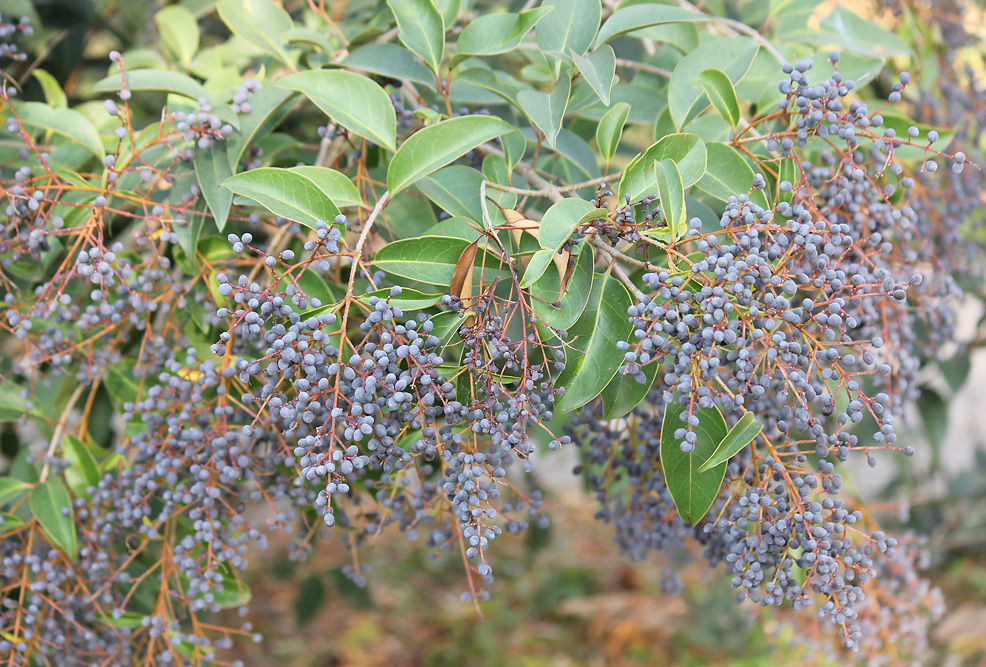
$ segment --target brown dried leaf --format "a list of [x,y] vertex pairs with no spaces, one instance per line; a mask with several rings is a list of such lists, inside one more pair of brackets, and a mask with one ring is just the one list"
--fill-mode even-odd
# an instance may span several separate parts
[[511,209],[501,209],[516,246],[520,248],[520,241],[522,236],[525,231],[536,239],[538,238],[538,233],[539,223],[526,217],[518,211]]
[[[464,249],[456,263],[449,291],[450,295],[458,297],[464,300],[472,296],[472,272],[478,248],[479,238],[471,243]],[[468,290],[468,294],[464,294],[464,290]]]

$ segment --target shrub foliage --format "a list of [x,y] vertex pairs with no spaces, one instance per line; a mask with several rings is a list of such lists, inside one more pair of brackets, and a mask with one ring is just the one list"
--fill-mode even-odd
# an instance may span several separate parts
[[[217,624],[216,612],[250,603],[241,570],[272,529],[294,534],[294,558],[304,558],[324,536],[338,534],[354,551],[381,530],[401,530],[427,550],[460,553],[463,600],[479,603],[494,592],[495,541],[547,522],[544,499],[523,473],[552,462],[551,449],[578,447],[581,474],[626,554],[692,548],[729,573],[739,599],[791,611],[821,644],[920,657],[939,598],[914,572],[920,551],[881,530],[876,517],[844,490],[838,464],[882,450],[912,454],[896,443],[895,422],[919,393],[918,374],[952,338],[957,280],[978,258],[963,231],[979,214],[979,171],[953,143],[977,108],[949,106],[972,85],[941,68],[964,37],[909,4],[864,17],[814,2],[604,3],[594,0],[528,2],[219,0],[170,4],[155,13],[148,47],[110,53],[105,79],[72,86],[23,60],[30,22],[2,24],[9,72],[0,104],[8,135],[0,144],[4,233],[0,242],[0,415],[9,465],[0,481],[0,656],[6,665],[222,664],[222,650],[251,629]],[[257,505],[271,508],[268,522],[249,519]]]

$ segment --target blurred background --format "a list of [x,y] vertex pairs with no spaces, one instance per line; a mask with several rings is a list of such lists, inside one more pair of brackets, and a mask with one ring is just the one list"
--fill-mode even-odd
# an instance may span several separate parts
[[[355,554],[341,531],[319,541],[303,559],[291,537],[272,532],[268,550],[253,554],[247,580],[255,597],[247,619],[264,638],[258,644],[237,643],[235,656],[249,664],[309,667],[339,665],[690,665],[770,665],[825,661],[814,649],[792,642],[796,627],[749,604],[737,605],[722,571],[709,571],[698,554],[678,553],[636,564],[617,551],[611,527],[594,519],[596,503],[573,473],[579,452],[574,447],[542,456],[528,483],[545,491],[544,511],[553,521],[547,529],[532,527],[523,540],[504,540],[499,547],[494,595],[479,607],[458,600],[463,587],[461,558],[456,554],[429,555],[399,534],[372,537]],[[972,295],[960,305],[960,344],[941,352],[943,361],[923,376],[920,402],[906,418],[898,445],[913,445],[919,453],[912,459],[878,453],[875,470],[861,457],[847,466],[845,488],[878,508],[889,533],[914,533],[928,549],[924,573],[945,597],[944,613],[931,634],[935,665],[986,665],[986,392],[986,366],[983,285],[966,285]],[[108,50],[133,48],[153,41],[153,13],[167,2],[147,0],[0,0],[0,14],[31,17],[37,31],[27,50],[29,59],[6,67],[17,78],[37,62],[58,79],[70,96],[106,74]],[[955,61],[983,76],[983,9],[977,2],[932,2],[925,9],[946,14],[972,36]],[[840,4],[880,17],[885,4],[847,1]],[[23,95],[29,99],[43,94],[31,78]],[[980,240],[984,234],[982,219],[968,234]],[[209,0],[189,0],[182,4],[205,7]],[[306,0],[285,0],[285,5],[303,7]],[[844,657],[835,657],[828,664],[845,664]]]

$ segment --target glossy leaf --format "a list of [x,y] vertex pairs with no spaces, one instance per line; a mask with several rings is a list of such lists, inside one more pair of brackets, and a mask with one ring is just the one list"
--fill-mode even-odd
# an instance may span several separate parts
[[607,164],[611,161],[619,145],[630,109],[630,105],[624,102],[618,102],[603,116],[596,129],[596,140],[601,154]]
[[694,85],[703,71],[714,67],[722,70],[733,83],[739,82],[751,67],[759,47],[750,37],[734,37],[734,38],[710,41],[687,55],[675,66],[668,88],[668,105],[672,120],[677,128],[683,128],[708,106],[709,100],[703,89]]
[[268,53],[285,65],[292,66],[288,52],[284,47],[282,36],[285,32],[294,28],[294,24],[289,14],[279,5],[270,0],[218,0],[217,9],[220,17],[233,33]]
[[53,546],[60,548],[71,558],[76,558],[78,548],[73,509],[68,491],[62,481],[57,476],[51,476],[43,483],[39,483],[32,489],[29,500],[30,510]]
[[731,196],[750,193],[750,199],[765,208],[769,207],[763,191],[757,190],[750,192],[753,184],[754,172],[752,168],[746,160],[736,149],[729,145],[717,142],[709,142],[706,146],[709,164],[715,165],[715,169],[708,171],[697,184],[698,188],[724,202]]
[[692,429],[697,437],[693,451],[684,454],[680,447],[681,441],[674,437],[675,430],[686,426],[686,422],[680,418],[688,407],[679,403],[679,394],[675,392],[671,403],[666,404],[660,440],[661,461],[668,490],[682,520],[689,524],[697,524],[706,514],[719,494],[724,479],[726,467],[725,461],[703,472],[699,472],[700,466],[715,450],[727,433],[726,423],[721,414],[716,408],[695,408],[694,414],[698,417],[700,423]]
[[257,202],[274,214],[279,215],[313,229],[319,220],[330,224],[340,212],[331,200],[314,182],[297,172],[287,169],[263,167],[235,175],[224,182],[223,187]]
[[427,197],[442,209],[454,216],[462,216],[477,221],[483,220],[483,216],[479,194],[483,174],[475,169],[461,165],[452,165],[438,170],[418,181],[416,187]]
[[423,59],[437,75],[444,53],[444,38],[445,28],[444,19],[432,0],[388,0],[387,3],[394,14],[398,25],[400,41],[409,49]]
[[70,434],[65,434],[62,444],[65,453],[71,464],[65,471],[66,480],[72,490],[83,494],[88,487],[98,485],[100,477],[96,463],[88,447],[78,438]]
[[763,429],[763,425],[752,412],[746,412],[740,419],[727,433],[714,452],[699,468],[700,473],[708,470],[726,462],[741,451],[746,445],[752,442]]
[[2,476],[0,479],[0,507],[14,502],[29,491],[32,487],[29,483],[12,477]]
[[542,278],[550,265],[554,259],[556,252],[549,250],[542,249],[534,253],[529,262],[519,283],[520,287],[525,289],[530,287]]
[[105,154],[98,132],[90,120],[80,112],[69,109],[56,109],[40,102],[23,102],[15,106],[15,110],[22,123],[29,126],[41,128],[63,136],[84,147],[101,159]]
[[[338,207],[355,206],[363,205],[363,200],[358,190],[351,180],[343,174],[333,169],[315,166],[297,166],[289,169],[289,171],[299,174],[311,181]],[[331,223],[330,219],[325,222]]]
[[696,79],[696,84],[702,88],[717,111],[735,128],[740,120],[740,112],[736,92],[730,79],[721,69],[706,69],[700,73]]
[[611,46],[604,45],[584,57],[572,51],[572,56],[576,66],[584,79],[592,88],[604,105],[609,106],[611,90],[615,81],[616,71],[616,56]]
[[699,13],[670,5],[651,3],[628,6],[617,10],[607,19],[600,29],[595,41],[597,46],[605,43],[614,38],[624,34],[652,26],[680,22],[694,22],[705,21],[706,17]]
[[435,76],[429,69],[414,58],[414,54],[407,49],[397,44],[385,43],[374,43],[362,46],[354,50],[346,56],[342,63],[346,67],[392,78],[399,79],[422,85],[431,89],[435,89]]
[[380,86],[365,76],[342,70],[313,70],[283,77],[276,82],[278,86],[302,93],[333,120],[352,132],[392,151],[396,151],[396,117],[389,96]]
[[316,47],[326,53],[332,53],[333,49],[331,44],[322,32],[313,29],[301,27],[296,27],[282,33],[281,37],[285,42],[293,44],[295,43],[306,44]]
[[636,376],[618,372],[606,387],[601,396],[602,410],[603,419],[615,419],[627,415],[631,410],[644,401],[655,381],[660,364],[651,363],[640,369],[645,381],[639,382]]
[[45,412],[35,407],[28,409],[26,399],[22,398],[20,394],[20,388],[10,382],[0,382],[0,423],[7,422],[17,421],[25,416],[46,417]]
[[363,294],[358,297],[361,301],[368,302],[371,297],[376,297],[405,311],[414,311],[436,305],[442,300],[444,293],[425,293],[404,287],[400,296],[392,297],[390,287]]
[[[172,71],[153,69],[134,69],[125,71],[123,76],[128,90],[135,91],[151,91],[166,92],[184,96],[196,101],[202,98],[211,99],[208,91],[199,83],[187,75]],[[94,84],[89,90],[90,94],[113,92],[121,91],[122,85],[120,73],[115,73]]]
[[632,304],[630,296],[623,284],[609,275],[595,277],[588,303],[578,321],[568,330],[571,349],[567,351],[566,368],[557,380],[557,386],[565,387],[565,391],[555,402],[556,412],[568,412],[581,407],[599,395],[616,374],[624,359],[624,354],[618,350],[617,343],[630,335],[632,327],[627,317],[627,310]]
[[224,230],[232,202],[233,194],[230,190],[220,187],[222,183],[234,174],[230,168],[226,142],[215,142],[211,147],[204,149],[200,148],[195,151],[193,162],[197,180],[207,204],[213,215],[217,227],[220,232]]
[[239,161],[250,147],[257,143],[277,126],[290,111],[293,105],[290,100],[297,95],[292,91],[272,86],[266,86],[250,97],[251,113],[240,116],[240,128],[227,139],[227,153],[231,169],[237,170]]
[[63,109],[68,107],[67,97],[57,79],[47,71],[41,68],[34,68],[32,74],[42,87],[45,95],[45,100],[50,107],[57,109]]
[[464,82],[495,94],[505,102],[519,108],[517,98],[522,88],[515,83],[499,76],[495,71],[481,67],[469,67],[459,72],[453,85],[457,82]]
[[556,271],[545,271],[540,279],[530,286],[529,291],[534,311],[542,320],[545,325],[557,330],[568,330],[577,321],[584,311],[589,300],[594,276],[592,246],[585,245],[577,257],[565,293],[555,306],[558,296],[561,278]]
[[451,26],[458,16],[461,9],[462,0],[434,0],[435,5],[443,18],[444,26]]
[[864,18],[855,13],[848,7],[835,7],[831,13],[820,21],[819,28],[822,30],[815,32],[814,39],[827,45],[842,47],[859,55],[886,58],[896,56],[912,56],[913,50],[906,40],[872,21]]
[[601,16],[601,0],[544,0],[541,4],[542,8],[552,7],[552,11],[541,21],[536,32],[536,41],[541,50],[557,58],[552,67],[553,75],[557,78],[560,71],[561,62],[570,62],[570,51],[581,55],[590,47],[598,29]]
[[605,216],[607,211],[593,206],[585,200],[574,198],[567,198],[553,204],[545,213],[539,225],[539,244],[545,249],[556,253],[562,246],[581,225],[594,219],[599,219]]
[[488,56],[513,51],[528,32],[547,14],[554,9],[550,7],[540,7],[516,14],[510,13],[480,15],[466,26],[459,35],[456,41],[456,48],[449,67],[454,68],[469,56]]
[[549,146],[554,147],[556,139],[561,128],[571,89],[571,81],[566,77],[562,77],[550,93],[544,93],[532,90],[523,90],[517,96],[517,100],[527,116],[545,136],[545,140]]
[[669,241],[674,242],[683,235],[686,223],[684,193],[681,177],[675,162],[669,159],[654,162],[654,169],[661,210],[668,224]]
[[199,43],[199,27],[196,19],[189,9],[181,5],[168,5],[157,12],[154,18],[163,47],[175,57],[179,62],[187,64],[191,61],[198,49]]
[[141,378],[134,376],[134,363],[130,361],[125,361],[108,367],[104,381],[105,387],[110,394],[119,404],[138,401]]
[[446,120],[418,131],[403,143],[390,162],[387,177],[389,192],[393,195],[427,175],[445,166],[476,147],[512,129],[511,125],[496,117],[471,115]]
[[620,202],[625,201],[625,196],[630,195],[631,202],[640,201],[644,196],[656,192],[656,185],[653,168],[653,162],[668,159],[676,163],[682,182],[683,187],[687,188],[701,179],[706,172],[707,164],[714,164],[708,157],[705,143],[696,134],[683,133],[666,136],[633,159],[627,166],[620,180],[618,195]]
[[439,286],[446,290],[451,283],[454,275],[456,263],[469,244],[465,239],[439,236],[424,236],[391,242],[377,252],[373,263],[376,268],[392,275],[409,278],[422,283]]

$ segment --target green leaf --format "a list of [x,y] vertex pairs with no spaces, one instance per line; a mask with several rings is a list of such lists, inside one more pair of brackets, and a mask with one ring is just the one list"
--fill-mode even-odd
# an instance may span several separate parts
[[733,83],[739,82],[750,68],[759,48],[758,44],[749,37],[733,37],[735,38],[711,40],[685,56],[675,67],[668,88],[668,105],[672,120],[679,129],[685,126],[708,106],[709,100],[703,89],[693,86],[700,74],[707,69],[716,68],[721,69]]
[[705,92],[712,104],[721,115],[735,128],[739,122],[740,112],[736,92],[730,79],[722,70],[710,68],[702,71],[698,76],[696,82]]
[[936,470],[940,463],[941,452],[944,445],[949,423],[949,412],[948,405],[939,393],[927,387],[921,387],[918,399],[916,403],[922,424],[924,433],[931,447],[932,455],[932,468]]
[[[186,75],[173,71],[153,69],[136,69],[126,71],[123,76],[126,82],[127,89],[134,91],[153,91],[173,93],[187,97],[197,101],[201,98],[212,99],[206,89],[199,83]],[[95,84],[89,89],[90,94],[113,92],[119,92],[122,88],[121,77],[119,73],[114,73]]]
[[[358,190],[351,180],[343,174],[330,168],[314,166],[297,166],[289,169],[289,171],[299,174],[310,180],[329,197],[336,206],[340,208],[348,206],[363,206],[363,199],[360,195]],[[326,220],[329,225],[333,221]]]
[[662,212],[668,224],[668,229],[670,236],[669,241],[673,242],[682,237],[685,230],[686,220],[685,213],[684,188],[675,162],[669,159],[654,162],[654,169]]
[[585,200],[571,197],[555,203],[546,211],[539,225],[538,234],[538,240],[541,247],[554,253],[558,251],[562,246],[580,226],[592,220],[599,219],[607,215],[607,210],[595,207]]
[[603,116],[596,128],[596,138],[599,150],[607,165],[615,154],[621,140],[625,124],[630,111],[630,105],[624,102],[618,102]]
[[603,419],[615,419],[625,416],[645,399],[655,380],[661,364],[651,363],[641,369],[644,378],[644,382],[639,382],[635,376],[627,374],[618,373],[610,382],[601,394],[602,410]]
[[450,26],[457,19],[461,8],[462,0],[434,0],[436,6],[443,18],[444,26]]
[[516,14],[509,13],[481,15],[469,23],[458,36],[455,50],[450,63],[450,68],[454,68],[465,59],[472,56],[488,56],[513,51],[518,46],[524,35],[534,27],[542,17],[553,10],[549,7],[541,7]]
[[250,97],[251,112],[240,117],[241,125],[227,140],[227,152],[231,169],[235,172],[238,168],[239,161],[250,146],[256,144],[277,126],[289,113],[292,105],[287,104],[288,100],[294,96],[294,92],[274,86],[266,86]]
[[684,188],[689,187],[700,180],[706,172],[707,164],[713,162],[708,159],[706,145],[696,134],[681,133],[665,136],[631,161],[627,166],[621,178],[618,191],[618,200],[624,202],[626,195],[630,195],[630,202],[636,202],[657,189],[654,177],[653,162],[668,159],[676,163]]
[[63,441],[63,446],[65,453],[71,464],[65,471],[66,480],[70,488],[78,494],[84,493],[88,487],[98,485],[100,477],[94,458],[86,445],[78,438],[70,434],[65,434]]
[[371,297],[376,297],[392,305],[400,308],[405,311],[411,311],[420,310],[435,305],[441,301],[444,294],[440,293],[430,294],[407,288],[403,288],[402,292],[399,296],[393,297],[390,294],[390,288],[385,288],[364,294],[358,297],[361,301],[368,302]]
[[726,202],[730,196],[735,196],[750,193],[750,200],[765,208],[770,208],[763,190],[755,190],[751,191],[755,172],[742,155],[730,145],[718,142],[708,142],[706,146],[709,164],[715,165],[715,169],[708,171],[697,184],[698,188],[711,195],[722,202]]
[[310,575],[298,584],[294,605],[296,627],[300,629],[305,627],[320,611],[326,598],[325,586],[320,576]]
[[198,23],[191,11],[182,5],[169,5],[158,11],[154,18],[162,46],[180,62],[186,64],[191,61],[198,49],[199,43],[199,28]]
[[25,525],[23,520],[14,514],[6,513],[0,513],[0,535],[6,534],[12,532],[12,531]]
[[859,55],[886,58],[895,56],[912,55],[913,50],[906,40],[870,20],[864,19],[847,7],[837,7],[827,16],[821,20],[817,34],[813,36],[813,42],[845,48]]
[[525,289],[530,287],[540,279],[545,273],[548,267],[552,263],[555,253],[554,251],[542,249],[534,253],[530,260],[522,278],[519,283],[520,287]]
[[45,99],[49,106],[56,109],[65,109],[68,105],[66,96],[62,88],[57,79],[45,70],[40,68],[35,68],[32,74],[42,87],[45,95]]
[[442,236],[465,239],[466,241],[471,242],[483,236],[478,229],[478,223],[471,222],[466,217],[458,216],[454,216],[435,224],[422,232],[419,236]]
[[35,417],[45,418],[46,416],[44,412],[36,407],[29,410],[26,408],[27,402],[20,394],[21,389],[8,380],[7,382],[0,382],[0,423],[18,421],[25,415]]
[[699,467],[698,472],[702,473],[721,464],[725,463],[744,448],[748,444],[753,441],[763,428],[763,424],[757,420],[753,412],[746,412],[735,425],[731,428],[710,457]]
[[609,106],[611,90],[615,80],[616,56],[611,46],[603,45],[584,57],[572,52],[572,56],[576,66],[584,79],[592,88],[604,105]]
[[432,0],[386,0],[397,21],[400,40],[405,46],[424,60],[437,76],[444,54],[444,38],[445,28],[444,19]]
[[16,105],[15,110],[22,123],[34,127],[38,127],[59,134],[84,147],[101,159],[106,154],[96,128],[88,118],[80,112],[69,109],[55,109],[45,104],[37,102],[23,102]]
[[141,379],[134,375],[135,361],[122,361],[108,368],[104,380],[104,385],[111,396],[121,405],[127,402],[138,402]]
[[233,192],[258,202],[272,213],[297,222],[315,230],[316,222],[320,220],[330,224],[339,213],[338,209],[328,196],[311,180],[300,173],[289,169],[264,167],[235,175],[223,182],[223,186]]
[[228,189],[220,187],[222,183],[234,174],[230,168],[226,142],[216,142],[207,149],[198,148],[195,152],[193,163],[198,183],[207,204],[213,215],[218,230],[222,232],[227,221],[233,195]]
[[51,476],[42,484],[38,484],[32,489],[29,500],[31,511],[53,546],[61,549],[72,559],[77,558],[77,540],[71,498],[63,482],[57,477]]
[[527,141],[523,134],[518,130],[514,130],[503,135],[500,139],[500,143],[504,153],[505,161],[509,170],[513,171],[518,162],[522,160],[527,148]]
[[550,94],[532,90],[522,90],[517,96],[517,100],[524,112],[545,136],[545,140],[549,146],[554,147],[556,139],[561,128],[571,89],[571,81],[567,76],[563,76],[556,84]]
[[[375,267],[389,274],[409,278],[422,283],[439,286],[448,289],[452,280],[456,263],[469,242],[461,238],[437,236],[422,236],[422,237],[399,240],[389,243],[377,252],[373,262]],[[487,253],[480,253],[483,257]]]
[[396,116],[389,97],[381,87],[365,76],[342,70],[313,70],[283,77],[277,81],[277,86],[298,91],[306,96],[333,120],[352,132],[392,151],[396,151]]
[[520,108],[517,99],[518,95],[523,89],[513,81],[501,77],[499,72],[482,67],[470,67],[459,72],[453,82],[453,88],[464,83],[493,93],[512,106]]
[[625,287],[609,274],[595,277],[588,303],[576,324],[569,329],[569,342],[573,348],[568,355],[565,369],[557,380],[557,386],[565,388],[565,392],[556,400],[555,407],[559,413],[572,411],[584,405],[599,395],[613,378],[624,361],[624,354],[618,350],[617,343],[630,335],[632,328],[627,316],[627,310],[633,303]]
[[322,32],[310,28],[296,27],[285,31],[281,36],[284,41],[291,44],[296,43],[307,44],[315,47],[330,55],[333,51],[332,45]]
[[673,6],[653,3],[654,4],[640,4],[622,8],[613,13],[602,26],[595,41],[597,46],[604,44],[614,38],[627,33],[649,27],[668,23],[705,21],[706,17],[699,13]]
[[435,89],[435,76],[430,70],[414,58],[414,54],[400,45],[388,43],[374,43],[359,47],[346,56],[342,64],[348,68],[357,69],[375,74],[420,84],[431,89]]
[[570,51],[582,54],[590,47],[598,29],[601,16],[601,7],[600,0],[543,0],[541,8],[554,8],[539,25],[536,34],[536,41],[541,50],[550,54],[556,59],[552,66],[553,75],[558,78],[562,61],[570,62]]
[[0,507],[14,502],[31,489],[31,484],[21,480],[10,477],[0,477]]
[[282,63],[290,67],[292,63],[288,53],[283,44],[283,34],[294,27],[291,17],[284,9],[270,0],[219,0],[217,7],[220,17],[233,33],[271,55]]
[[418,181],[416,187],[427,197],[442,209],[454,216],[462,216],[478,221],[483,219],[479,190],[484,176],[475,169],[461,165],[454,165],[440,169]]
[[392,196],[425,176],[450,163],[476,147],[513,129],[511,125],[498,118],[491,116],[470,115],[451,119],[429,126],[415,133],[402,144],[390,162],[387,175],[388,188]]
[[[563,127],[557,137],[553,150],[564,159],[559,170],[556,174],[560,176],[567,182],[577,182],[583,180],[591,180],[601,175],[597,162],[597,157],[595,152],[585,139],[574,132]],[[531,132],[532,140],[535,137],[529,128],[525,128],[527,132]],[[572,173],[571,178],[562,174]]]
[[660,455],[668,490],[683,521],[690,524],[697,524],[706,514],[719,494],[725,474],[726,466],[724,462],[701,473],[698,468],[715,450],[727,433],[726,423],[717,408],[696,408],[694,412],[700,423],[692,429],[697,437],[692,453],[683,453],[680,448],[680,441],[674,437],[675,430],[686,427],[686,422],[681,419],[681,415],[686,412],[686,406],[679,403],[679,394],[675,392],[671,403],[665,406],[660,442]]
[[560,286],[560,277],[557,271],[545,271],[542,277],[531,286],[529,291],[534,311],[542,320],[545,325],[556,330],[568,330],[580,317],[585,309],[590,297],[594,275],[593,268],[593,252],[591,246],[585,245],[577,257],[565,292],[557,306],[552,305],[558,298]]

